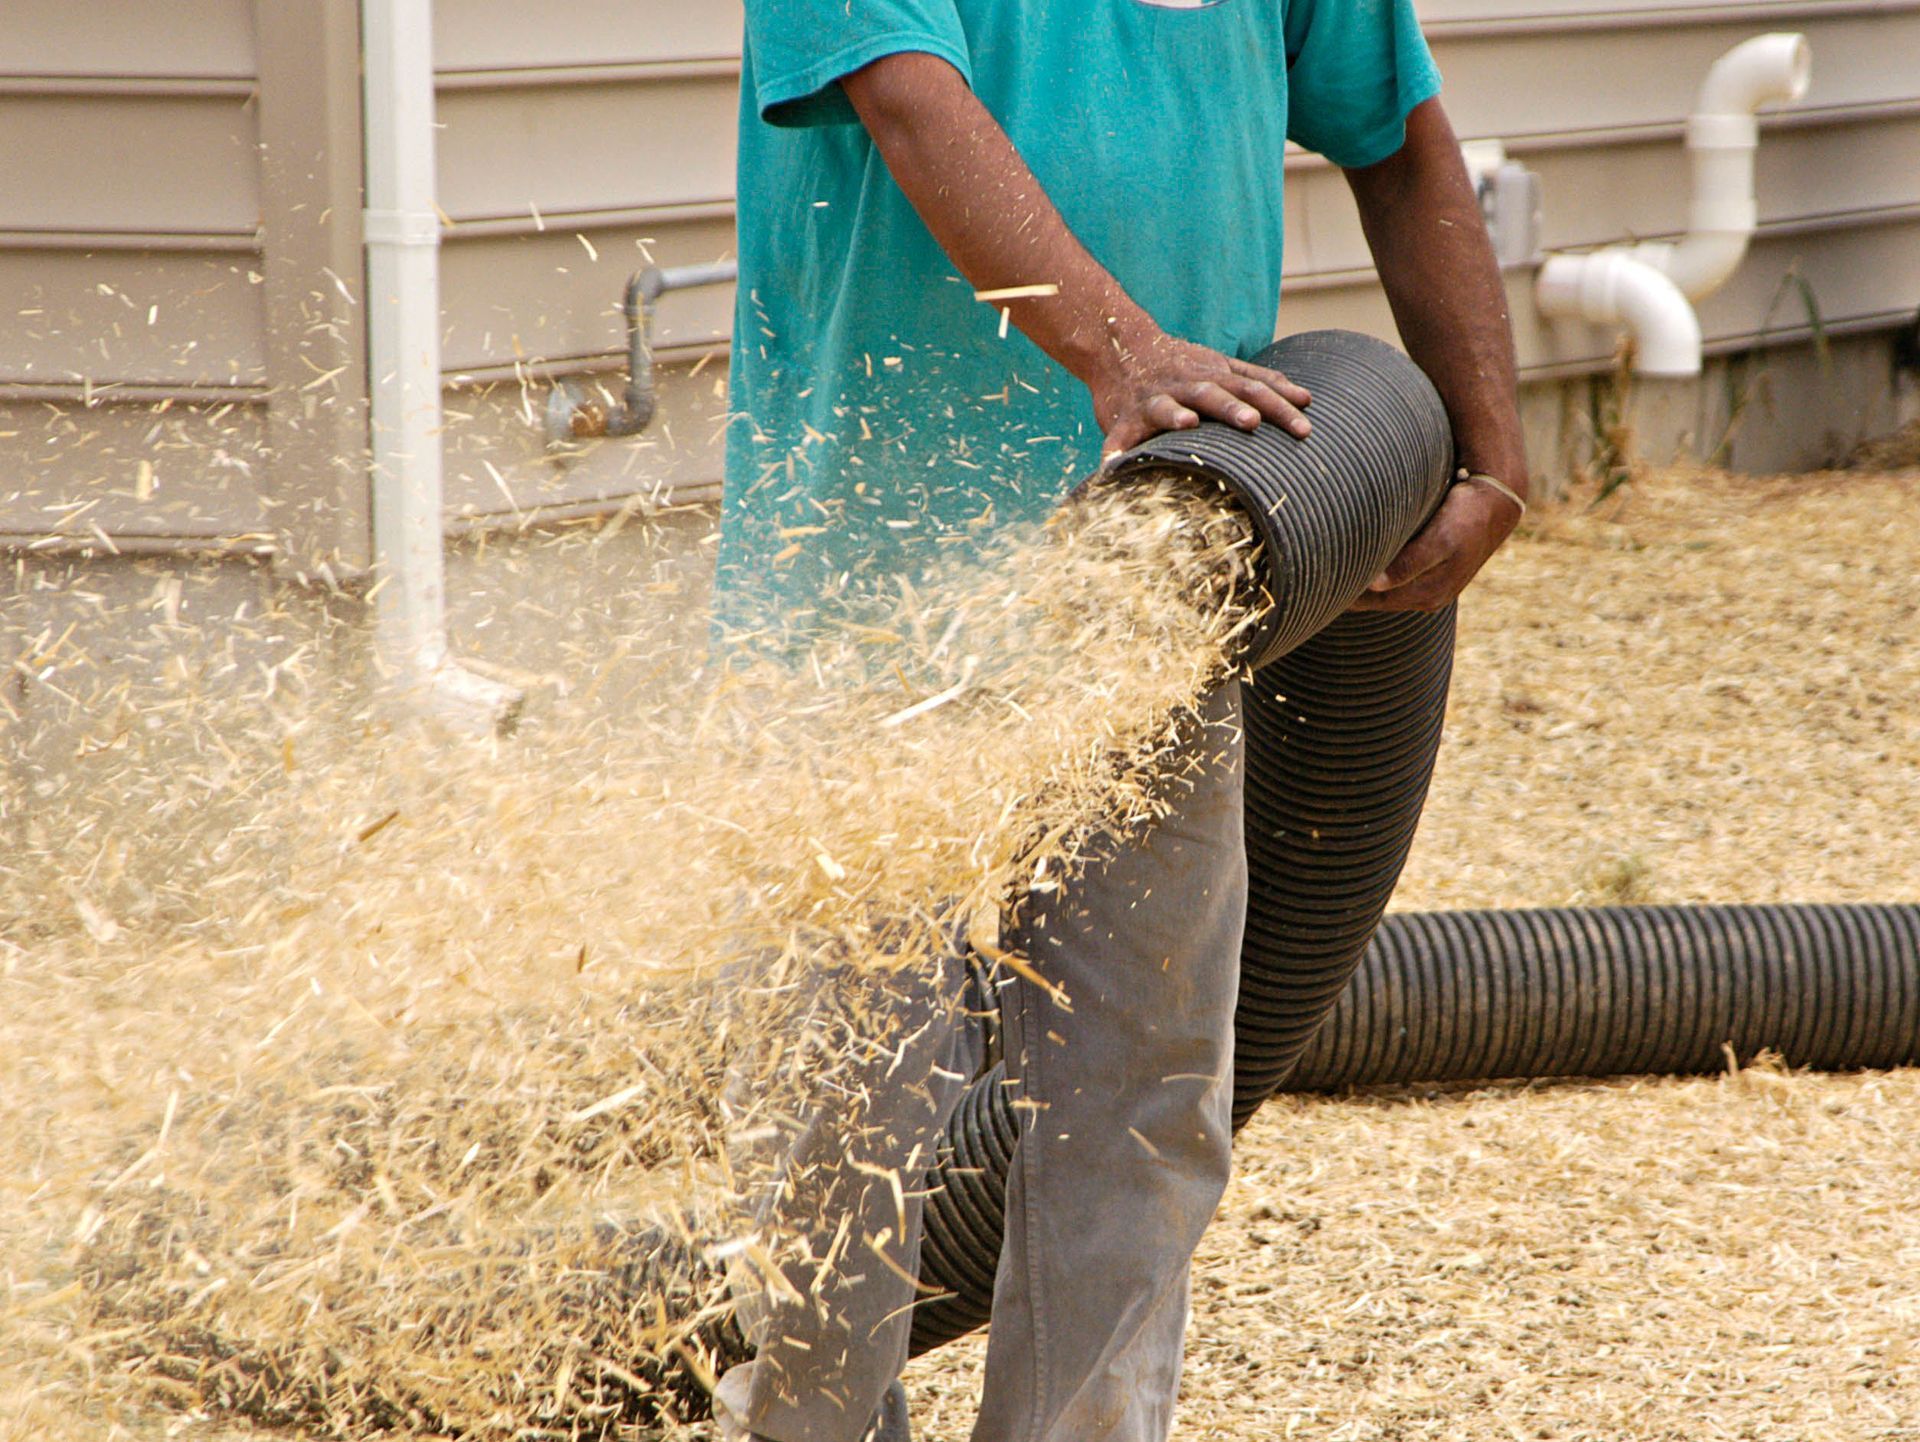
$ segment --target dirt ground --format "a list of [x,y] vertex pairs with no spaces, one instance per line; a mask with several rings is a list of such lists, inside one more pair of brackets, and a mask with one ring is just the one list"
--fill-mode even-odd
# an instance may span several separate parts
[[[1763,1064],[1726,1078],[1395,1092],[1271,1104],[1242,1139],[1238,1173],[1195,1273],[1192,1343],[1179,1435],[1193,1438],[1485,1442],[1883,1442],[1920,1437],[1920,1072],[1844,1077],[1786,1076]],[[1920,900],[1914,821],[1920,797],[1920,470],[1775,479],[1674,474],[1640,481],[1590,508],[1583,499],[1537,517],[1477,586],[1466,607],[1453,719],[1430,811],[1397,904],[1411,909],[1652,901]],[[972,1341],[923,1360],[911,1372],[919,1434],[929,1442],[961,1442],[970,1423],[981,1349]],[[93,1435],[255,1442],[212,1421],[150,1415],[103,1423]],[[11,1435],[45,1436],[51,1398]]]

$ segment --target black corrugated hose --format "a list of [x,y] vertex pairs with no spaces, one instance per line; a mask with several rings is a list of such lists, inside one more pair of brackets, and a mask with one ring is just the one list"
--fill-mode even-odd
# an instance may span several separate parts
[[[1250,892],[1236,1028],[1234,1118],[1237,1129],[1276,1091],[1326,1091],[1371,1083],[1709,1071],[1768,1047],[1795,1064],[1830,1068],[1920,1063],[1920,907],[1661,908],[1382,916],[1411,844],[1437,753],[1451,672],[1455,615],[1342,614],[1445,494],[1452,460],[1446,416],[1427,378],[1393,347],[1348,333],[1323,332],[1282,341],[1260,358],[1312,390],[1314,435],[1302,443],[1264,426],[1256,436],[1215,425],[1159,438],[1133,453],[1115,472],[1175,468],[1215,478],[1253,515],[1268,557],[1275,610],[1247,652],[1258,669],[1244,690],[1247,763],[1245,800]],[[912,1348],[919,1354],[987,1322],[1003,1221],[1001,1201],[1017,1135],[1003,1067],[979,1078],[949,1126],[948,1152],[930,1174],[921,1279],[941,1292],[916,1311]]]
[[[1272,606],[1244,652],[1255,674],[1243,688],[1249,900],[1235,1041],[1234,1123],[1239,1128],[1280,1084],[1346,986],[1382,916],[1411,846],[1437,752],[1451,674],[1455,614],[1346,613],[1354,600],[1434,512],[1452,480],[1451,430],[1443,405],[1427,377],[1402,353],[1383,342],[1344,331],[1287,337],[1258,358],[1310,389],[1313,432],[1304,442],[1268,425],[1251,434],[1216,423],[1158,437],[1128,455],[1110,474],[1117,484],[1138,473],[1173,470],[1216,481],[1246,510],[1258,530]],[[941,1294],[916,1310],[912,1346],[922,1352],[986,1322],[1000,1230],[986,1249],[979,1222],[998,1220],[1015,1130],[1003,1069],[996,1067],[977,1082],[949,1128],[950,1157],[931,1173],[921,1277]]]
[[1771,1049],[1793,1065],[1824,1069],[1892,1067],[1920,1062],[1920,907],[1871,905],[1644,907],[1396,915],[1383,925],[1363,964],[1285,1083],[1290,1092],[1324,1092],[1365,1084],[1531,1077],[1706,1073]]

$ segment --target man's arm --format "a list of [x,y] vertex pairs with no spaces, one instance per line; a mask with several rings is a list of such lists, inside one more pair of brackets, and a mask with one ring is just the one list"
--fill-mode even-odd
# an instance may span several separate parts
[[1058,295],[1009,299],[1002,303],[1025,334],[1089,388],[1109,456],[1165,431],[1191,428],[1207,416],[1251,431],[1263,418],[1302,437],[1311,429],[1301,410],[1311,398],[1283,375],[1167,335],[1077,240],[1005,133],[950,63],[929,54],[901,53],[884,58],[843,79],[842,86],[901,188],[959,271],[980,291],[1057,284]]
[[[1407,350],[1431,377],[1444,400],[1453,428],[1461,468],[1494,476],[1525,497],[1529,480],[1517,399],[1516,363],[1505,292],[1489,237],[1451,125],[1436,98],[1410,112],[1403,149],[1377,165],[1346,173]],[[1356,604],[1356,610],[1438,610],[1456,598],[1518,523],[1521,509],[1491,486],[1456,485],[1433,520]]]

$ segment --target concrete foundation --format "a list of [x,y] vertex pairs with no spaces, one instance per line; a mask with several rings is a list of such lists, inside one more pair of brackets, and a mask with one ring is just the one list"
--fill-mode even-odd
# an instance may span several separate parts
[[1896,340],[1883,333],[1710,357],[1700,380],[1667,381],[1612,374],[1537,381],[1522,387],[1523,416],[1539,495],[1560,495],[1571,480],[1591,474],[1622,446],[1642,464],[1659,467],[1681,462],[1703,462],[1757,475],[1797,472],[1842,465],[1858,446],[1920,417],[1920,375],[1896,362]]

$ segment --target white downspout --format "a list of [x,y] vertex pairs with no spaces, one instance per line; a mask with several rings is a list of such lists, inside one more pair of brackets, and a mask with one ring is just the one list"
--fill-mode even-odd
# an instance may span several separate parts
[[440,224],[436,199],[431,0],[362,0],[366,190],[365,230],[372,409],[373,528],[377,582],[374,590],[376,645],[381,663],[408,701],[457,724],[484,730],[510,729],[525,696],[464,669],[450,658],[445,626],[439,260]]
[[1811,53],[1804,34],[1775,33],[1752,38],[1723,55],[1708,71],[1686,130],[1694,180],[1688,232],[1681,241],[1611,247],[1581,256],[1548,256],[1536,282],[1536,300],[1543,316],[1625,326],[1636,341],[1636,371],[1651,376],[1687,377],[1700,374],[1702,338],[1694,303],[1724,286],[1743,260],[1757,224],[1754,159],[1759,134],[1754,112],[1767,103],[1797,100],[1805,94],[1811,77]]

